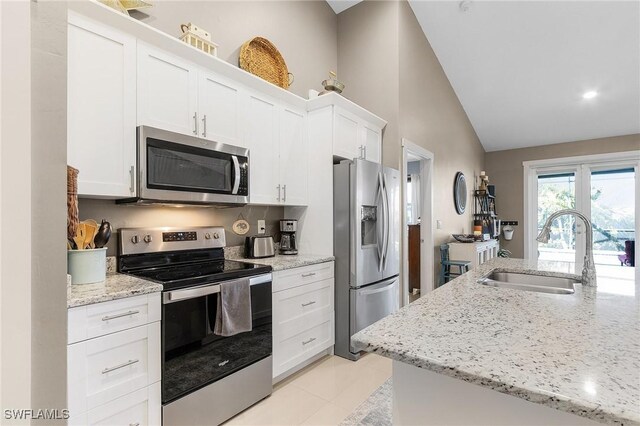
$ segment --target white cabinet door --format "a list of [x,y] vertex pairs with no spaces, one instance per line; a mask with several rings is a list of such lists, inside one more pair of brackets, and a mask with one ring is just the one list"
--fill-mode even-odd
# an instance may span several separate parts
[[246,113],[243,120],[246,131],[246,146],[250,151],[249,167],[250,181],[249,189],[250,203],[255,204],[275,204],[280,203],[282,192],[278,179],[279,146],[278,141],[278,106],[274,101],[254,93],[248,93]]
[[382,133],[380,129],[365,122],[363,122],[361,126],[363,145],[362,153],[364,158],[367,160],[380,163],[381,161],[381,147]]
[[71,426],[125,426],[129,425],[146,426],[159,426],[161,422],[161,388],[160,381],[152,385],[123,396],[82,414],[72,413],[68,423]]
[[334,107],[334,127],[333,150],[334,155],[350,160],[361,156],[360,148],[362,144],[359,135],[359,128],[358,117],[353,114],[338,107]]
[[308,144],[305,129],[306,120],[304,112],[296,111],[286,107],[281,110],[280,117],[280,128],[279,149],[280,157],[279,162],[280,178],[279,182],[282,186],[282,203],[286,205],[295,205],[299,206],[307,204],[308,156]]
[[68,163],[79,170],[78,191],[80,195],[117,198],[132,196],[135,190],[133,181],[136,150],[136,90],[134,77],[136,70],[136,42],[135,38],[70,13],[68,31]]
[[243,97],[240,86],[224,79],[212,73],[201,70],[199,74],[198,96],[199,136],[210,140],[238,146],[244,146],[240,136],[240,123]]
[[191,63],[157,49],[138,42],[138,71],[137,75],[138,89],[138,124],[150,126],[193,136],[198,135],[199,121],[197,113],[197,89],[198,83],[196,66]]

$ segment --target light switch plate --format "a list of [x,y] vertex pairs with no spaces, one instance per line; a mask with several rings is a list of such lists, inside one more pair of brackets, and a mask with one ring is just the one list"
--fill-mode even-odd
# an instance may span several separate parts
[[437,220],[436,223],[437,230],[438,229],[442,229],[442,222],[441,220]]
[[257,226],[258,234],[265,234],[266,230],[265,220],[258,220],[257,222]]

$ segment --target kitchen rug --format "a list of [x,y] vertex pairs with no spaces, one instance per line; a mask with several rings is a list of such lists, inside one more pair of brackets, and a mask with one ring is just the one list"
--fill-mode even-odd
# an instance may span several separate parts
[[345,426],[363,425],[370,426],[388,426],[392,425],[392,379],[390,378],[375,391],[346,418],[340,425]]

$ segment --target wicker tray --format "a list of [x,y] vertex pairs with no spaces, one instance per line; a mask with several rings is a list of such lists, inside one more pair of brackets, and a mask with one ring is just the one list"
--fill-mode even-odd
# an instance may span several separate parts
[[257,76],[282,88],[287,89],[290,85],[289,73],[285,62],[282,56],[276,47],[267,39],[260,37],[255,37],[242,45],[239,56],[239,64],[240,68]]

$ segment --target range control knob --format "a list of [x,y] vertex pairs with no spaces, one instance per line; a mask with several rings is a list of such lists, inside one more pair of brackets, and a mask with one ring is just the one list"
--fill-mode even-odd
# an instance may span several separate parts
[[214,239],[219,239],[220,237],[218,233],[214,233],[213,235]]
[[209,240],[210,238],[211,240],[211,234],[208,232],[207,231],[204,235],[205,239]]
[[139,242],[139,238],[138,235],[135,235],[131,237],[131,241],[133,244],[137,244]]
[[152,236],[148,234],[149,235],[144,236],[144,241],[145,243],[149,243],[153,241],[153,240]]

